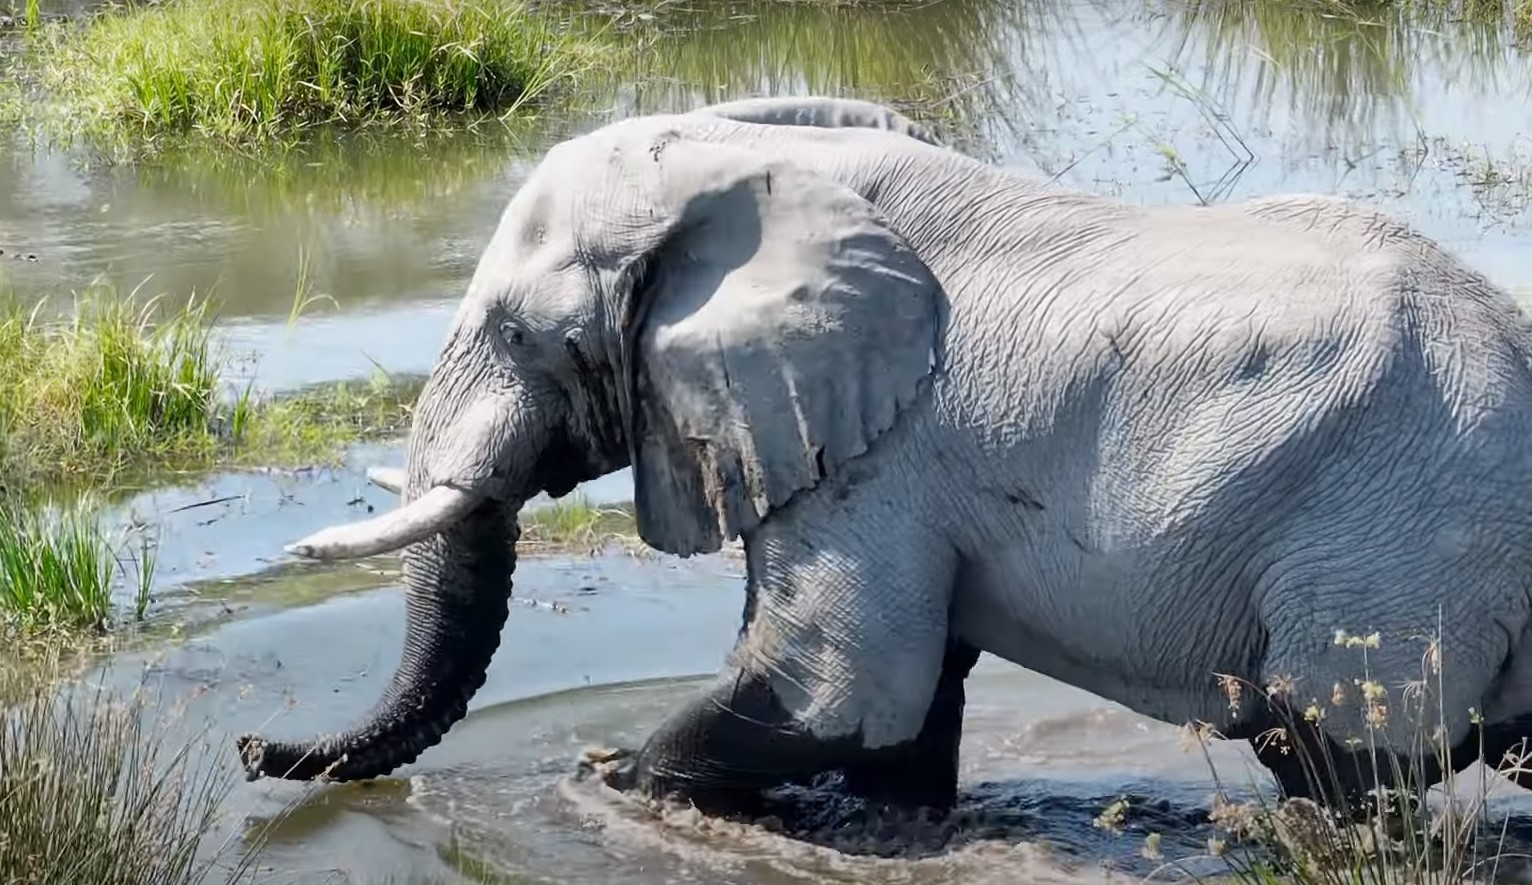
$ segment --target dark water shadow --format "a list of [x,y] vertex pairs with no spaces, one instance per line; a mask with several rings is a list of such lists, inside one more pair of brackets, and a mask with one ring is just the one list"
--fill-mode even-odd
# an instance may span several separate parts
[[[989,842],[1000,847],[1028,843],[1046,847],[1052,865],[1063,871],[1105,870],[1142,880],[1181,881],[1229,875],[1253,861],[1273,857],[1263,846],[1235,841],[1210,820],[1212,785],[1203,788],[1181,781],[1142,779],[1116,784],[1048,778],[1017,778],[979,782],[960,790],[957,806],[947,815],[915,814],[873,808],[844,792],[837,778],[829,777],[809,788],[781,788],[766,816],[743,823],[849,856],[913,861],[946,858]],[[1525,882],[1532,873],[1532,810],[1492,801],[1482,833],[1491,858],[1501,856],[1499,869],[1484,881]],[[1274,798],[1248,789],[1225,789],[1225,798],[1234,803],[1270,803]],[[1213,843],[1219,843],[1223,857],[1209,853]]]
[[[955,809],[940,818],[875,808],[844,793],[834,777],[812,787],[780,790],[763,825],[780,831],[783,835],[848,854],[915,859],[946,855],[981,842],[1045,843],[1065,867],[1109,861],[1115,870],[1137,876],[1148,876],[1165,863],[1144,858],[1137,850],[1149,834],[1160,834],[1162,852],[1171,858],[1205,854],[1208,839],[1218,834],[1208,819],[1210,805],[1190,785],[1147,779],[1116,785],[1031,778],[985,781],[962,788]],[[1121,816],[1109,825],[1105,817],[1116,805],[1122,808]]]

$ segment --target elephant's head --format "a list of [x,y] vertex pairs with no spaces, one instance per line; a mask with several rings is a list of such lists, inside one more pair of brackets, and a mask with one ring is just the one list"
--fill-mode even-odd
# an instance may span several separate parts
[[[415,411],[400,508],[365,522],[328,528],[288,548],[301,555],[332,560],[402,550],[409,618],[403,657],[387,693],[366,719],[344,734],[301,744],[242,737],[239,744],[249,776],[372,778],[412,761],[462,717],[495,652],[507,613],[521,505],[539,492],[561,497],[583,481],[632,465],[639,533],[653,547],[682,556],[715,550],[864,450],[916,396],[933,368],[944,301],[933,274],[873,205],[856,192],[791,160],[806,130],[690,115],[628,120],[554,146],[511,200],[470,284]],[[877,137],[917,143],[899,134],[865,133]]]

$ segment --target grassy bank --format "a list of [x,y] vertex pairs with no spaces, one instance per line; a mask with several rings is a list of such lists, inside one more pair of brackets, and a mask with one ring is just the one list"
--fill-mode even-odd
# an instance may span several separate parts
[[221,378],[225,360],[212,335],[213,313],[207,302],[193,299],[183,303],[121,295],[100,286],[80,296],[68,314],[58,318],[24,306],[0,293],[0,474],[13,493],[43,485],[103,488],[125,474],[159,468],[200,469],[256,462],[275,466],[333,459],[347,442],[398,432],[406,425],[414,384],[396,384],[381,376],[369,381],[325,385],[282,398],[264,397],[252,386],[233,392]]
[[629,502],[595,506],[577,494],[546,506],[524,511],[520,518],[522,532],[518,547],[523,554],[576,554],[597,552],[610,544],[636,551],[643,544],[638,538],[633,505]]
[[[172,742],[159,728],[172,717],[137,696],[125,696],[73,680],[59,659],[21,661],[0,656],[0,712],[6,716],[0,728],[0,883],[90,883],[105,885],[169,885],[228,880],[223,869],[214,875],[218,852],[198,853],[231,784],[215,758],[199,752],[197,742]],[[242,859],[231,864],[236,876],[249,865]]]
[[146,151],[163,137],[190,135],[229,144],[287,141],[314,126],[370,127],[400,123],[431,124],[453,115],[486,115],[514,111],[591,62],[593,44],[516,2],[478,3],[459,0],[176,0],[151,6],[133,4],[110,7],[80,26],[73,23],[39,29],[31,66],[48,106],[47,122],[55,135],[83,135]]
[[129,463],[202,453],[213,442],[208,423],[219,389],[218,367],[212,358],[210,318],[206,303],[192,303],[179,310],[161,311],[158,300],[140,304],[133,298],[116,298],[101,290],[83,297],[67,319],[42,318],[40,308],[31,310],[0,292],[0,474],[13,484],[81,477],[107,478]]
[[140,537],[118,536],[100,527],[96,505],[99,495],[175,473],[258,465],[277,467],[338,462],[347,444],[403,432],[419,382],[396,382],[380,374],[369,380],[324,384],[280,397],[263,396],[252,385],[234,390],[223,378],[224,359],[213,337],[213,313],[205,301],[142,300],[99,287],[85,294],[61,317],[24,307],[0,293],[0,622],[30,634],[106,627],[118,613],[112,599],[128,600],[134,615],[143,616],[153,572],[152,556]]

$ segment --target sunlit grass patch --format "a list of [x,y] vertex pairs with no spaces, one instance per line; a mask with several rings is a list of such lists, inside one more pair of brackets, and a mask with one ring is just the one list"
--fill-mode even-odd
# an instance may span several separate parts
[[110,475],[131,462],[206,453],[214,444],[207,425],[220,385],[210,339],[210,318],[206,301],[166,310],[158,299],[117,298],[104,291],[87,292],[64,319],[43,315],[44,304],[28,309],[0,290],[0,475],[17,484],[36,478]]
[[545,506],[524,510],[520,517],[521,529],[520,547],[526,552],[594,552],[611,543],[637,548],[638,542],[634,511],[631,504],[595,505],[577,494]]
[[[127,696],[67,678],[47,662],[21,661],[0,657],[0,868],[0,882],[120,885],[182,885],[210,880],[221,852],[198,853],[231,784],[213,754],[199,753],[197,743],[170,742],[159,726],[172,712],[152,707],[138,696]],[[234,864],[236,876],[249,865],[244,859]]]
[[110,7],[83,26],[54,27],[40,43],[36,65],[43,94],[57,103],[52,121],[74,131],[140,142],[168,134],[192,134],[238,144],[285,138],[322,123],[356,126],[436,120],[453,113],[488,114],[513,110],[589,62],[592,43],[515,1],[478,3],[467,0],[176,0],[155,5]]
[[[633,556],[647,556],[654,552],[639,536],[635,503],[628,501],[597,505],[577,493],[547,504],[523,509],[520,515],[519,552],[524,555],[577,555],[598,554],[612,549]],[[736,539],[722,544],[721,555],[733,557],[743,555],[743,542]]]
[[301,464],[337,460],[344,446],[356,441],[396,435],[406,430],[423,380],[416,378],[396,379],[380,370],[368,378],[323,383],[277,397],[260,396],[249,387],[228,407],[227,430],[234,452],[230,460],[238,464],[267,466]]
[[163,298],[145,300],[101,286],[88,290],[61,316],[47,312],[45,304],[27,308],[0,289],[0,488],[28,489],[51,484],[86,489],[104,487],[129,472],[150,473],[162,468],[192,470],[233,465],[285,466],[338,460],[344,444],[401,432],[407,425],[419,379],[396,380],[380,372],[370,379],[326,383],[280,397],[263,396],[252,384],[235,391],[223,377],[225,359],[213,336],[214,315],[207,302],[192,299],[178,306]]

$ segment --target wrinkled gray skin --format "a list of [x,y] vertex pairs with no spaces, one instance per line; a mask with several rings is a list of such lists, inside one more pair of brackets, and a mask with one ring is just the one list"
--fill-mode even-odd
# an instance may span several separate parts
[[[395,681],[374,712],[347,733],[301,745],[241,738],[249,775],[351,779],[383,776],[441,740],[482,681],[506,616],[521,505],[631,465],[641,538],[659,550],[688,557],[742,536],[748,560],[748,601],[738,642],[714,687],[675,713],[615,775],[614,785],[687,795],[707,810],[750,808],[761,789],[839,769],[853,790],[890,802],[944,806],[954,799],[964,680],[980,649],[1170,722],[1205,721],[1230,738],[1249,739],[1361,674],[1361,652],[1332,643],[1333,630],[1381,633],[1367,665],[1391,695],[1382,746],[1404,752],[1411,734],[1401,685],[1421,678],[1424,644],[1411,637],[1442,624],[1445,736],[1462,768],[1477,754],[1469,708],[1483,712],[1490,759],[1532,729],[1528,637],[1532,547],[1532,334],[1507,295],[1403,224],[1348,200],[1300,194],[1213,207],[1134,207],[963,157],[881,106],[823,99],[755,100],[615,123],[554,147],[505,209],[419,402],[404,474],[381,470],[374,479],[402,491],[402,508],[366,522],[326,529],[289,549],[331,560],[402,549],[409,604],[407,646]],[[1354,795],[1356,769],[1341,748],[1361,720],[1354,702],[1295,735],[1338,755],[1340,786]],[[1297,689],[1267,705],[1248,686],[1234,713],[1215,673],[1264,685],[1297,676]],[[1260,751],[1288,794],[1338,798],[1306,781],[1290,754]],[[1436,673],[1420,702],[1435,710]]]

